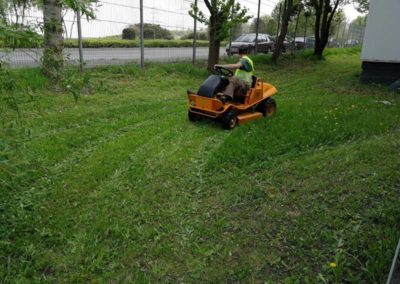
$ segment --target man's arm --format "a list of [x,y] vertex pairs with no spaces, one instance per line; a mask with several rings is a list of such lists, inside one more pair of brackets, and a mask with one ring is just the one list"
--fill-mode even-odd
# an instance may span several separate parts
[[235,64],[229,64],[221,65],[217,65],[215,66],[220,66],[225,68],[233,70],[242,68],[243,65],[241,63],[237,63]]

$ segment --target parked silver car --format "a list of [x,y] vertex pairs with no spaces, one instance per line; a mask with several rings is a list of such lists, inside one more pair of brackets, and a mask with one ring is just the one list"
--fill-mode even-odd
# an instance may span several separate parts
[[[256,34],[252,33],[253,34],[244,34],[240,36],[232,42],[231,49],[230,51],[229,49],[229,45],[226,46],[226,51],[228,55],[237,54],[240,46],[247,46],[247,53],[250,54],[254,53],[255,49],[255,46]],[[268,34],[258,34],[258,42],[257,51],[260,52],[267,53],[273,50],[274,46],[274,44]]]

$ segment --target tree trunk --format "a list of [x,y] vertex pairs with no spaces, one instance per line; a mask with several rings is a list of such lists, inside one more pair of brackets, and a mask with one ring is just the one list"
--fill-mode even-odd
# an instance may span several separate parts
[[321,60],[323,57],[323,52],[328,43],[331,27],[332,20],[334,15],[337,10],[340,0],[335,0],[333,8],[330,1],[331,0],[319,0],[320,3],[315,4],[316,15],[315,32],[315,40],[314,55],[316,58]]
[[22,15],[21,26],[25,25],[24,24],[25,17],[26,7],[26,2],[23,2],[22,13]]
[[314,51],[314,55],[317,59],[321,60],[323,57],[323,52],[326,46],[327,45],[322,43],[324,42],[321,40],[319,40],[318,45],[316,41],[315,43]]
[[63,38],[62,15],[62,6],[59,0],[44,0],[43,14],[44,22],[44,53],[42,58],[44,71],[46,75],[53,79],[58,80],[62,74],[64,66],[63,49]]
[[287,5],[285,5],[285,6],[280,33],[276,43],[272,57],[272,63],[276,63],[281,53],[283,46],[284,41],[286,36],[289,24],[291,14],[293,13],[293,0],[287,0]]
[[208,61],[208,65],[207,69],[211,72],[214,72],[214,64],[218,64],[219,60],[220,42],[217,31],[217,21],[216,17],[211,17],[210,20],[211,26],[210,24],[209,39],[209,48]]
[[322,59],[322,55],[323,49],[321,49],[320,32],[321,28],[321,23],[322,7],[323,3],[322,0],[319,0],[319,4],[318,1],[315,1],[315,11],[316,15],[315,22],[315,41],[314,50],[314,54],[318,59],[319,55],[319,53]]
[[16,3],[13,3],[13,7],[16,19],[16,25],[18,28],[19,22],[19,15]]

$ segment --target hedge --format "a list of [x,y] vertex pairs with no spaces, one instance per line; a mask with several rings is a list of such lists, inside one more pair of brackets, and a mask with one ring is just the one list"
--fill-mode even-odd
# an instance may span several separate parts
[[[115,48],[136,47],[140,47],[140,42],[138,39],[134,40],[110,39],[84,39],[82,42],[84,48],[100,48],[111,47]],[[145,40],[144,43],[145,47],[191,47],[193,43],[191,40],[166,40],[158,39],[160,40],[154,39],[156,40]],[[70,40],[65,41],[65,47],[78,47],[78,43],[76,39]],[[208,41],[197,41],[197,46],[203,46],[208,47]]]
[[[84,39],[82,42],[84,48],[121,48],[136,47],[140,47],[140,41],[137,39],[133,40],[113,39],[96,39]],[[144,43],[145,47],[192,47],[192,40],[168,40],[156,39],[154,40],[145,40]],[[64,40],[64,46],[67,48],[78,48],[78,43],[77,39]],[[201,47],[208,47],[208,41],[198,40],[196,46]],[[38,46],[30,46],[32,47],[24,46],[16,46],[14,48],[34,48]],[[0,43],[0,48],[13,48],[9,46],[7,46],[1,42]],[[41,43],[39,47],[43,47]]]

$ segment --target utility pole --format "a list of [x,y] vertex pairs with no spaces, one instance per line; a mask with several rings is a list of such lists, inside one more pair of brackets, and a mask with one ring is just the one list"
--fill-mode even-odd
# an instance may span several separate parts
[[256,37],[255,48],[254,53],[256,54],[258,51],[258,37],[259,29],[260,13],[260,8],[261,0],[259,0],[258,3],[258,12],[256,22]]
[[[195,64],[196,60],[196,47],[197,31],[197,20],[195,16],[194,20],[194,24],[193,37],[193,48],[192,63]],[[197,7],[197,0],[195,0],[195,4],[194,2],[195,7]],[[196,17],[197,15],[197,11],[195,15]]]
[[143,69],[144,65],[144,30],[143,13],[143,0],[140,0],[140,39],[141,57],[141,66]]
[[[230,30],[229,45],[228,52],[228,56],[231,56],[232,54],[231,50],[232,44],[232,40],[234,28],[232,27]],[[233,20],[233,16],[234,8],[235,3],[233,3],[232,8],[232,13],[231,11],[232,17],[231,15],[231,20]]]
[[83,72],[83,52],[82,37],[81,20],[81,14],[80,10],[77,10],[76,13],[77,20],[78,36],[79,55],[80,68],[80,72]]

